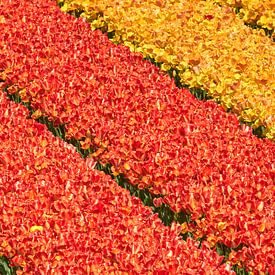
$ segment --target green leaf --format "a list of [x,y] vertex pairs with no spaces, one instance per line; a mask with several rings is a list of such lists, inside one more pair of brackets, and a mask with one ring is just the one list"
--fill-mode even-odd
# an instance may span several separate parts
[[12,275],[16,274],[13,268],[10,267],[9,264],[8,258],[4,256],[0,256],[0,274],[5,275]]

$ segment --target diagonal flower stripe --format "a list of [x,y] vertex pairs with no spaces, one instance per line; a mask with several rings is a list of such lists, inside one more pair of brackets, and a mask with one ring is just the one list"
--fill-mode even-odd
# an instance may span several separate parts
[[275,148],[273,143],[267,140],[260,140],[253,136],[248,128],[240,126],[235,116],[226,113],[213,102],[199,102],[185,90],[178,90],[171,80],[148,62],[144,62],[140,54],[131,54],[127,48],[111,44],[106,37],[99,32],[92,32],[83,20],[77,20],[67,15],[60,13],[54,5],[49,3],[13,3],[6,3],[2,13],[4,30],[1,34],[1,64],[3,87],[9,85],[8,92],[13,93],[18,91],[22,98],[37,110],[32,117],[46,115],[57,124],[65,124],[68,138],[82,139],[83,149],[92,146],[98,149],[91,157],[113,165],[113,174],[124,173],[132,183],[142,188],[148,187],[152,193],[165,195],[164,200],[176,211],[184,210],[192,213],[192,217],[197,223],[196,228],[190,228],[197,237],[206,235],[210,244],[222,242],[232,247],[244,244],[244,248],[230,258],[233,263],[245,264],[249,269],[264,271],[274,266],[272,236],[274,225],[273,212],[274,158]]

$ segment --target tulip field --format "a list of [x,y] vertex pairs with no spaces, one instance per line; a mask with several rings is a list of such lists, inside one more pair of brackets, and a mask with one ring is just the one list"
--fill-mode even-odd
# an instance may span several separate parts
[[[122,0],[118,1],[102,0],[68,0],[59,1],[63,11],[81,13],[81,17],[86,18],[91,24],[92,29],[100,28],[111,33],[113,42],[122,43],[127,46],[133,51],[140,52],[147,57],[153,58],[156,62],[161,63],[162,70],[176,70],[182,84],[186,84],[191,87],[202,88],[226,109],[230,109],[237,114],[240,120],[246,122],[255,129],[259,127],[263,128],[263,134],[267,137],[274,140],[275,136],[275,104],[274,91],[275,87],[274,68],[274,34],[272,39],[266,36],[264,30],[259,31],[245,26],[243,20],[236,16],[233,10],[226,5],[222,6],[217,5],[215,0],[170,0],[162,1],[154,0],[146,1],[140,0],[136,1]],[[261,17],[257,22],[267,28],[274,29],[275,15],[274,1],[246,0],[235,2],[241,2],[243,7],[239,13],[245,13],[248,7],[251,11],[249,19]],[[249,1],[252,7],[247,6]],[[261,12],[261,8],[267,12]],[[271,20],[272,24],[268,24]]]
[[[57,0],[0,0],[0,257],[0,274],[157,274],[275,274],[274,211],[275,177],[275,76],[274,35],[266,32],[273,33],[275,19],[272,1],[262,1],[172,0]],[[203,89],[212,100],[198,100],[189,89]],[[185,217],[167,222],[163,208],[167,208],[174,217]],[[127,182],[129,191],[121,186],[121,178]],[[261,128],[262,138],[253,134]],[[145,202],[144,196],[150,197],[151,204]],[[133,196],[133,189],[143,196]],[[251,29],[251,24],[257,24],[257,29]],[[172,76],[178,79],[179,87]]]

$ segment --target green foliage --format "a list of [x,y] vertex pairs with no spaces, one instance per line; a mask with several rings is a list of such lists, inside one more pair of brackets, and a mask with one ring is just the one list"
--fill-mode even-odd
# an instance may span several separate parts
[[9,260],[8,258],[4,256],[0,256],[0,274],[3,275],[16,275],[16,271],[18,270],[22,270],[22,267],[18,266],[11,267],[9,264]]
[[228,259],[229,255],[231,251],[231,249],[223,244],[221,243],[217,243],[216,246],[216,250],[219,255],[224,256],[225,259]]
[[253,134],[260,138],[264,138],[265,136],[266,131],[266,127],[262,125],[257,128],[253,129]]
[[59,7],[60,8],[64,6],[64,1],[60,0],[57,0],[57,4]]
[[[245,25],[253,29],[260,29],[264,30],[266,37],[267,35],[270,39],[271,38],[274,32],[273,28],[272,30],[271,30],[260,26],[256,24],[249,23],[245,23]],[[274,38],[272,39],[273,41],[274,43]]]

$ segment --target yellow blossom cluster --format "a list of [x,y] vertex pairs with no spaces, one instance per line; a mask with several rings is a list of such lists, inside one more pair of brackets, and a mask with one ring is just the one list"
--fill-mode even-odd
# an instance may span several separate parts
[[275,26],[275,4],[274,0],[210,0],[220,4],[225,4],[235,8],[239,8],[240,9],[239,14],[242,19],[247,23],[260,25],[261,26],[270,30],[274,30]]
[[244,25],[242,20],[234,13],[233,9],[227,6],[218,5],[212,1],[194,0],[109,0],[64,0],[62,10],[69,11],[76,9],[83,10],[82,16],[91,22],[92,29],[103,28],[109,32],[115,31],[113,41],[117,43],[122,43],[134,51],[140,52],[145,56],[152,58],[157,62],[162,63],[162,70],[177,69],[182,83],[190,86],[203,89],[226,109],[230,109],[238,115],[239,119],[250,124],[254,128],[265,126],[265,136],[275,141],[275,73],[274,69],[275,59],[274,42],[264,34],[264,30],[254,30]]

